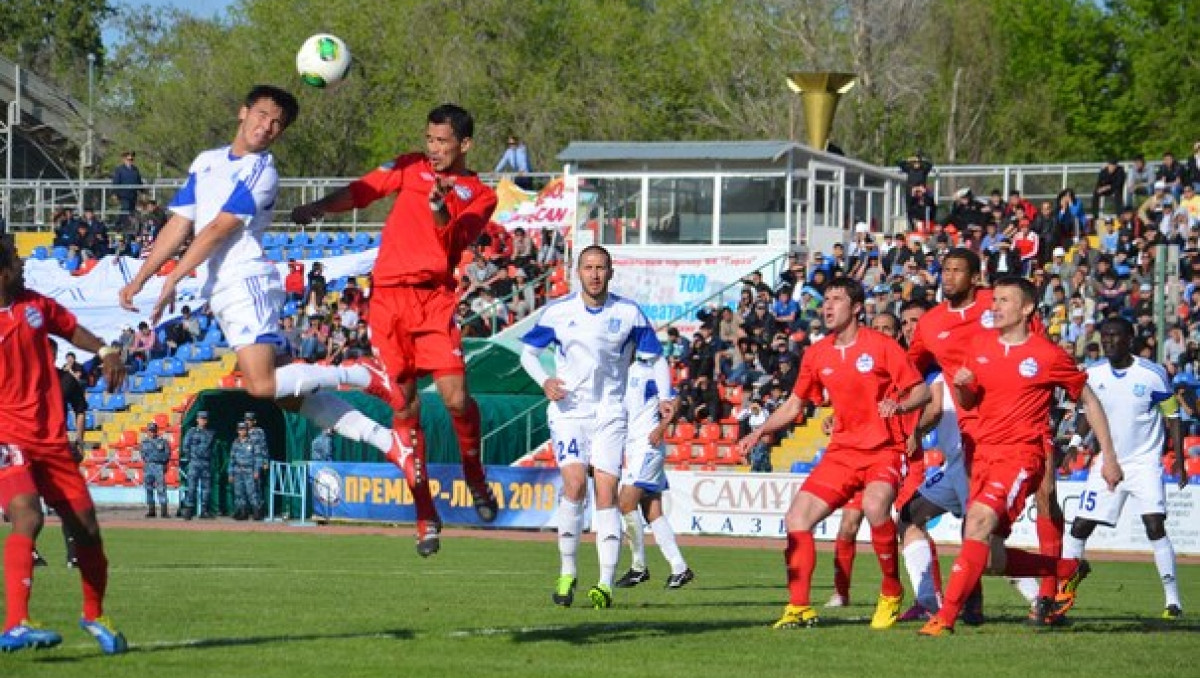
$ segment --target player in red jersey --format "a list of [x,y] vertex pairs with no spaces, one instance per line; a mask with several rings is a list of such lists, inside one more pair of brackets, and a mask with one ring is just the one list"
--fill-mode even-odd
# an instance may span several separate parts
[[863,488],[863,510],[871,529],[871,538],[884,578],[871,627],[882,630],[896,623],[904,590],[899,578],[896,529],[890,513],[900,479],[910,432],[903,430],[899,415],[918,411],[929,401],[929,391],[900,346],[892,338],[858,324],[865,296],[860,282],[840,276],[828,284],[821,312],[829,335],[806,350],[792,396],[761,425],[738,443],[745,454],[765,435],[793,423],[807,401],[822,401],[826,391],[835,413],[832,436],[826,452],[793,500],[784,520],[788,531],[785,555],[790,600],[775,628],[794,628],[814,625],[819,619],[810,602],[811,580],[815,565],[814,527]]
[[403,154],[343,188],[293,210],[292,220],[303,225],[328,213],[364,207],[391,194],[397,195],[384,227],[373,275],[369,322],[373,347],[395,385],[390,400],[395,412],[392,428],[401,436],[403,444],[387,458],[405,473],[417,510],[418,553],[428,557],[439,550],[441,522],[431,497],[427,475],[425,442],[420,423],[420,402],[416,387],[418,376],[431,375],[451,417],[461,452],[464,476],[481,520],[494,522],[499,507],[487,481],[480,454],[480,412],[467,390],[460,332],[453,319],[457,301],[454,270],[464,249],[476,241],[497,205],[497,196],[466,165],[466,155],[472,147],[473,118],[464,108],[445,103],[429,112],[425,134],[426,152]]
[[979,334],[969,343],[967,360],[953,369],[953,388],[962,412],[975,413],[973,458],[963,545],[952,572],[942,608],[920,631],[921,635],[938,636],[950,633],[966,598],[984,572],[1014,576],[1057,576],[1062,604],[1055,610],[1053,603],[1038,611],[1052,622],[1058,620],[1074,603],[1075,590],[1089,570],[1085,561],[1004,548],[1004,539],[1024,508],[1027,497],[1041,481],[1047,451],[1044,445],[1054,388],[1062,387],[1080,404],[1091,422],[1100,423],[1094,430],[1104,459],[1102,472],[1111,489],[1121,478],[1103,408],[1087,384],[1087,373],[1079,369],[1072,357],[1043,335],[1030,329],[1030,320],[1036,308],[1036,289],[1025,278],[1005,277],[995,284],[992,309],[996,332]]
[[83,350],[101,354],[104,374],[112,389],[120,388],[126,372],[119,353],[77,323],[75,316],[55,301],[24,288],[23,264],[10,240],[0,237],[0,383],[5,384],[0,400],[0,503],[13,526],[3,548],[6,616],[0,652],[58,646],[63,637],[28,620],[33,577],[33,547],[44,521],[42,506],[43,499],[61,518],[65,531],[74,539],[84,595],[80,627],[95,637],[106,654],[117,654],[127,650],[126,640],[103,613],[103,603],[109,568],[92,499],[72,455],[67,436],[62,395],[48,334],[61,336]]
[[[954,370],[966,360],[966,349],[977,334],[992,328],[992,290],[980,287],[981,261],[977,253],[965,248],[954,248],[948,252],[943,261],[942,276],[943,301],[918,321],[909,345],[909,355],[923,373],[931,372],[935,364],[951,379]],[[1053,471],[1054,459],[1051,455],[1047,459],[1047,469],[1036,495],[1037,518],[1035,522],[1040,552],[1047,555],[1058,555],[1061,551],[1064,520],[1055,492],[1056,477]],[[963,410],[956,399],[964,458],[969,471],[973,448],[977,413]],[[963,612],[963,622],[973,625],[983,624],[982,587],[974,591]],[[1016,585],[1027,599],[1034,595],[1033,582],[1015,581]],[[1043,595],[1054,596],[1055,580],[1051,578],[1043,581]],[[931,557],[931,574],[936,580],[941,578],[936,557]],[[934,516],[918,511],[911,516],[919,523]],[[1039,318],[1035,317],[1030,328],[1038,333],[1043,329]],[[920,537],[909,529],[909,535],[919,543]],[[951,388],[952,398],[957,396]]]

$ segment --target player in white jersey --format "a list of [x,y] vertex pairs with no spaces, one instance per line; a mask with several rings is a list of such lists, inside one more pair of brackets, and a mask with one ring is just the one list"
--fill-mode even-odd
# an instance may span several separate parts
[[631,567],[614,585],[619,588],[629,588],[649,580],[650,576],[645,560],[643,517],[655,535],[656,543],[671,567],[671,574],[666,581],[666,589],[680,589],[695,578],[683,557],[670,524],[662,509],[662,493],[669,487],[664,467],[665,452],[662,439],[675,413],[676,403],[667,362],[661,357],[652,362],[638,359],[630,366],[625,399],[628,427],[624,464],[618,501],[630,543],[633,561]]
[[1161,458],[1168,430],[1177,456],[1179,487],[1184,488],[1188,480],[1183,468],[1183,438],[1178,406],[1165,370],[1157,364],[1132,354],[1134,327],[1124,318],[1112,317],[1101,325],[1101,342],[1107,360],[1088,369],[1088,384],[1098,397],[1109,421],[1117,459],[1125,478],[1111,491],[1100,474],[1100,457],[1094,460],[1078,511],[1063,550],[1063,558],[1081,558],[1086,542],[1098,524],[1114,527],[1127,500],[1140,514],[1154,553],[1155,563],[1163,586],[1165,599],[1164,619],[1176,619],[1183,615],[1178,591],[1174,550],[1165,528],[1166,506],[1161,473]]
[[[601,246],[584,247],[578,258],[579,291],[545,307],[523,339],[526,345],[521,358],[522,365],[550,400],[547,411],[553,445],[562,477],[562,492],[557,516],[561,570],[552,599],[556,605],[571,606],[577,577],[576,556],[582,525],[589,467],[594,473],[596,505],[594,519],[600,568],[599,583],[587,593],[594,607],[610,608],[621,537],[621,518],[617,506],[617,491],[626,434],[624,399],[629,367],[634,356],[653,358],[662,355],[662,348],[647,318],[636,303],[608,292],[613,273],[611,255]],[[552,377],[542,367],[538,355],[551,344],[555,346],[555,372]]]
[[151,253],[136,275],[120,292],[121,306],[135,312],[134,299],[148,280],[190,238],[194,238],[174,269],[164,278],[161,292],[150,313],[150,323],[155,326],[165,310],[174,305],[177,283],[207,261],[209,275],[203,289],[229,345],[236,351],[245,389],[254,397],[280,400],[324,428],[332,428],[344,437],[369,443],[386,453],[400,443],[390,429],[381,427],[332,394],[317,391],[350,384],[386,398],[390,384],[383,372],[362,364],[349,367],[292,364],[277,368],[286,344],[280,332],[279,315],[285,297],[280,276],[263,252],[262,237],[272,218],[278,187],[278,177],[269,147],[298,116],[298,105],[293,95],[277,87],[261,85],[251,89],[239,111],[237,132],[231,145],[200,153],[192,164],[187,181],[169,205],[173,214],[160,232]]

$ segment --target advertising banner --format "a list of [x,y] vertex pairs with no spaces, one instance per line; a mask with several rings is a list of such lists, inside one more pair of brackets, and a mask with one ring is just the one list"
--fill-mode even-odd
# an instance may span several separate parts
[[[394,465],[383,463],[349,463],[311,462],[308,469],[314,517],[335,520],[398,522],[415,522],[416,516],[412,495],[399,470]],[[557,469],[542,469],[499,466],[490,466],[487,470],[490,483],[499,503],[499,514],[492,527],[540,528],[552,526],[561,482]],[[457,465],[429,464],[429,473],[432,497],[444,523],[450,525],[480,525],[470,493]]]
[[[665,504],[673,530],[682,534],[707,534],[781,538],[786,536],[784,517],[792,498],[807,476],[790,474],[754,474],[739,472],[704,472],[672,471],[668,473],[671,489],[665,496]],[[1200,554],[1200,486],[1190,485],[1183,490],[1169,484],[1166,489],[1168,517],[1166,528],[1177,553]],[[1113,529],[1099,525],[1088,542],[1088,548],[1098,550],[1147,552],[1151,550],[1140,516],[1126,509]],[[1008,544],[1020,547],[1036,547],[1035,510],[1032,496],[1021,518],[1014,526]],[[1075,481],[1059,481],[1058,495],[1069,524],[1077,511],[1086,483]],[[961,521],[947,513],[930,524],[931,535],[938,543],[958,543],[961,538]],[[841,511],[836,511],[813,530],[816,540],[834,540],[841,518]],[[859,534],[859,541],[870,541],[869,528],[864,522]]]
[[[618,294],[637,301],[653,324],[657,325],[682,317],[675,325],[684,337],[690,337],[701,324],[695,318],[696,305],[717,292],[738,281],[749,272],[766,264],[781,253],[779,249],[765,248],[724,253],[709,247],[682,247],[660,248],[648,251],[644,248],[614,246],[609,249],[613,255],[615,275],[611,287]],[[736,303],[740,288],[736,288],[724,302]]]

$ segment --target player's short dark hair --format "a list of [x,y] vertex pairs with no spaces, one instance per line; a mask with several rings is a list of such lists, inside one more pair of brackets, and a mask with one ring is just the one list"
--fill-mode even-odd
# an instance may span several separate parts
[[586,247],[579,253],[577,266],[581,264],[584,257],[586,255],[593,252],[598,252],[604,255],[608,266],[610,269],[612,266],[612,259],[611,255],[607,249],[600,245],[593,244]]
[[6,269],[10,268],[14,265],[17,254],[12,236],[5,235],[0,237],[0,269]]
[[473,116],[465,109],[455,104],[447,103],[438,106],[430,111],[427,117],[427,122],[433,124],[449,124],[456,138],[460,141],[473,137],[474,123]]
[[836,289],[840,289],[846,293],[852,304],[865,304],[865,291],[861,283],[855,279],[845,276],[836,276],[826,285],[825,292],[827,298],[829,291]]
[[1014,287],[1019,289],[1026,303],[1037,305],[1037,291],[1032,282],[1025,278],[1013,275],[1004,276],[995,281],[993,288],[1006,287]]
[[260,100],[265,98],[270,100],[282,109],[284,117],[283,124],[285,128],[291,125],[297,118],[299,114],[299,103],[293,94],[279,87],[271,85],[255,85],[246,96],[243,105],[248,109]]
[[954,259],[958,259],[966,264],[969,272],[973,275],[979,274],[982,269],[980,256],[972,250],[964,247],[956,247],[949,250],[943,258],[943,268],[945,260]]
[[902,315],[906,312],[913,309],[919,309],[923,312],[928,312],[931,308],[931,304],[923,299],[910,299],[902,304],[900,308],[900,314]]
[[1135,334],[1135,329],[1132,323],[1126,318],[1118,314],[1113,314],[1101,322],[1100,327],[1101,332],[1106,327],[1113,326],[1111,327],[1119,328],[1123,335],[1132,338]]

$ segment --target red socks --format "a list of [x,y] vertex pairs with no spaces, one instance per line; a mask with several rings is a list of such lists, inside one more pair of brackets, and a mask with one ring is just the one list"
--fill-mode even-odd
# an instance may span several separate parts
[[103,601],[107,585],[108,571],[108,562],[101,544],[89,546],[79,545],[75,548],[80,570],[83,595],[83,610],[82,615],[85,620],[93,620],[103,614]]
[[28,609],[32,586],[33,574],[33,550],[35,546],[34,540],[24,535],[11,533],[6,540],[4,550],[4,571],[6,602],[6,617],[4,630],[8,630],[29,617]]
[[955,562],[947,588],[943,605],[937,616],[945,626],[953,626],[969,594],[978,584],[987,565],[990,548],[988,542],[966,539]]
[[903,594],[903,586],[899,577],[899,550],[897,539],[896,527],[893,521],[889,519],[878,526],[871,526],[871,539],[874,550],[878,559],[882,575],[881,594],[888,596],[899,596]]
[[789,594],[789,604],[800,606],[810,606],[811,581],[815,566],[816,551],[812,533],[807,531],[789,531],[787,535],[787,545],[785,551],[785,561]]
[[1055,581],[1069,577],[1075,570],[1078,564],[1078,559],[1062,559],[1057,557],[1033,553],[1018,549],[1008,548],[1006,552],[1006,562],[1005,575],[1016,577],[1029,577],[1033,576],[1049,578]]
[[405,444],[413,447],[413,452],[402,458],[387,457],[392,463],[400,468],[406,477],[406,481],[412,493],[418,521],[438,520],[438,515],[432,499],[426,465],[426,454],[424,433],[420,428],[418,419],[393,419],[393,428]]
[[472,398],[468,398],[466,411],[461,416],[452,416],[452,425],[458,440],[464,478],[471,485],[479,484],[486,479],[481,457],[481,415],[476,401]]
[[856,540],[845,540],[839,537],[835,542],[834,575],[834,584],[835,592],[845,600],[849,601],[849,593],[853,566],[856,553]]
[[[1038,552],[1043,555],[1055,558],[1061,558],[1064,529],[1064,523],[1061,513],[1053,512],[1058,515],[1040,516],[1035,521],[1038,540]],[[1040,579],[1039,596],[1046,597],[1054,597],[1057,592],[1057,578],[1053,576],[1047,576]]]

